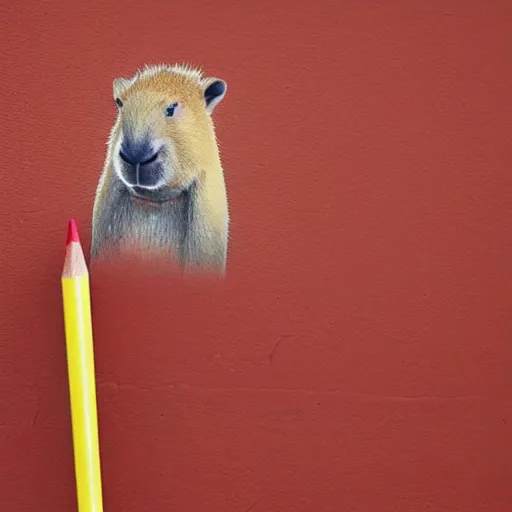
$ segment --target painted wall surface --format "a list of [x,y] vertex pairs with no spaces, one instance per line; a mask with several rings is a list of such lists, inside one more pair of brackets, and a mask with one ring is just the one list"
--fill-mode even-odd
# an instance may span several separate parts
[[90,222],[93,198],[115,112],[111,92],[112,78],[130,74],[145,63],[189,61],[226,80],[229,91],[215,115],[233,218],[226,281],[176,280],[157,269],[151,273],[129,262],[97,267],[91,274],[105,511],[282,512],[482,512],[506,512],[512,509],[512,380],[511,269],[512,187],[510,138],[512,106],[510,61],[512,12],[510,2],[317,2],[155,2],[57,2],[28,0],[0,5],[2,189],[0,239],[0,510],[15,512],[76,510],[60,281],[68,218],[76,216],[86,250],[90,248]]

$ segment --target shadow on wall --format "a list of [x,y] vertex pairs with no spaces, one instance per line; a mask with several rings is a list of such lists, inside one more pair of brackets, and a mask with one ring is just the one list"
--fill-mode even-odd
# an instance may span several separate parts
[[91,262],[112,257],[138,261],[156,260],[171,263],[173,268],[187,274],[200,271],[224,277],[226,266],[229,223],[228,205],[225,181],[211,113],[226,95],[227,85],[222,79],[203,76],[201,70],[185,65],[146,66],[129,79],[117,78],[113,81],[114,100],[119,112],[110,135],[104,168],[99,180],[93,209]]

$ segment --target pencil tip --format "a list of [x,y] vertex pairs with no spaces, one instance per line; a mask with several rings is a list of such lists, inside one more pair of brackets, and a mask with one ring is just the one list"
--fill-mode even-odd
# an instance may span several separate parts
[[78,236],[78,231],[75,219],[71,219],[69,223],[68,232],[67,242],[66,245],[70,244],[71,242],[75,242],[80,243],[79,234]]

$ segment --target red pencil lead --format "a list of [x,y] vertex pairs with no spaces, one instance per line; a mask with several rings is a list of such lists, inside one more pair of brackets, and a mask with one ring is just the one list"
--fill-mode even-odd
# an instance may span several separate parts
[[68,232],[67,242],[66,245],[70,244],[72,242],[80,243],[79,234],[78,236],[78,231],[75,219],[71,219],[69,223]]

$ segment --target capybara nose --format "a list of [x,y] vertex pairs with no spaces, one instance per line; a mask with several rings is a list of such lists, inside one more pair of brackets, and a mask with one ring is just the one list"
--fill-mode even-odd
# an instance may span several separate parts
[[151,163],[155,161],[158,157],[158,152],[157,152],[150,156],[144,155],[139,156],[141,157],[135,157],[129,153],[127,154],[121,150],[120,155],[121,159],[126,163],[132,166],[136,166],[138,165],[143,166]]
[[132,166],[141,165],[141,166],[146,165],[156,160],[158,156],[158,152],[154,152],[154,151],[149,144],[136,144],[124,142],[121,147],[119,155],[123,161]]
[[161,166],[156,163],[159,153],[154,151],[150,143],[138,143],[125,139],[120,149],[119,156],[125,164],[123,167],[123,174],[126,180],[132,185],[137,185],[141,187],[154,187],[162,180],[162,171]]

